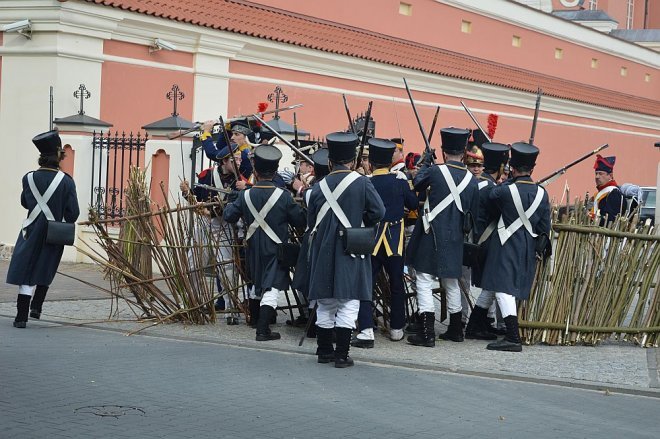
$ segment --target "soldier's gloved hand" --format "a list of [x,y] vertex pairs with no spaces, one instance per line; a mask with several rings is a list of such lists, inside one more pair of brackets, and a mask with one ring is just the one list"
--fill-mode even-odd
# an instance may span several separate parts
[[434,150],[429,150],[431,151],[425,151],[420,162],[423,166],[430,166],[434,164],[435,162],[435,154]]

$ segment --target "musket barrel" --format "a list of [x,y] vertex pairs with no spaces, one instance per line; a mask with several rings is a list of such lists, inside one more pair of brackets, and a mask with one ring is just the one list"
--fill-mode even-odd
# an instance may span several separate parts
[[403,79],[405,87],[415,115],[418,125],[426,146],[426,151],[430,153],[431,149],[429,141],[424,129],[418,113],[416,108],[415,103],[408,85],[406,78],[404,77]]
[[609,147],[609,144],[604,144],[599,147],[589,152],[559,169],[547,176],[538,181],[537,184],[545,186],[546,185],[553,181],[556,176],[563,174],[570,168],[606,148]]
[[463,101],[461,100],[460,102],[463,107],[473,122],[482,132],[485,136],[489,143],[493,141],[492,140],[488,134],[483,128],[478,121],[469,108],[465,105]]
[[263,125],[261,126],[264,127],[274,134],[275,136],[288,146],[303,159],[309,163],[313,165],[314,163],[312,159],[302,152],[302,151],[287,140],[279,133],[274,129],[267,124],[263,119],[256,114],[250,116],[252,116]]

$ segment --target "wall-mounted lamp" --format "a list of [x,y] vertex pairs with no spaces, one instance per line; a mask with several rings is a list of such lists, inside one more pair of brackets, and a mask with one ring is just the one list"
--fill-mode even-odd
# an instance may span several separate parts
[[172,51],[177,49],[176,45],[163,39],[157,38],[154,41],[153,45],[150,47],[149,51],[152,52],[158,51],[163,49],[165,50]]
[[3,32],[17,32],[22,35],[31,40],[32,32],[32,25],[29,19],[26,19],[7,24],[2,27]]

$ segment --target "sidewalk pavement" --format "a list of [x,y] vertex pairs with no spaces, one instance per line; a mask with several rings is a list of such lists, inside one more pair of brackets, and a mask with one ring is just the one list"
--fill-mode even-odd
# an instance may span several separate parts
[[[393,342],[382,334],[377,334],[374,349],[351,349],[351,355],[357,363],[364,362],[454,373],[464,375],[481,376],[550,384],[625,393],[646,395],[660,398],[660,382],[658,372],[659,348],[644,349],[628,343],[608,342],[595,347],[583,346],[525,346],[522,353],[513,353],[489,351],[485,349],[486,342],[470,340],[460,343],[437,341],[435,349],[410,346],[405,341]],[[199,341],[213,344],[248,347],[285,352],[314,354],[316,346],[315,339],[306,339],[302,347],[297,346],[303,329],[288,327],[283,323],[289,314],[279,313],[277,324],[271,328],[282,334],[282,340],[256,343],[254,330],[245,325],[227,326],[220,317],[217,324],[198,326],[178,324],[161,324],[152,326],[154,322],[138,322],[134,313],[124,303],[114,304],[105,292],[93,288],[71,278],[58,274],[51,285],[40,321],[29,321],[28,327],[55,324],[89,327],[128,334],[137,330],[142,335],[171,339]],[[108,289],[110,284],[103,279],[98,267],[85,264],[61,264],[60,272]],[[3,283],[0,287],[0,316],[10,318],[14,316],[17,287]],[[0,273],[5,277],[8,263],[0,260]],[[8,319],[0,319],[0,324],[10,324]]]

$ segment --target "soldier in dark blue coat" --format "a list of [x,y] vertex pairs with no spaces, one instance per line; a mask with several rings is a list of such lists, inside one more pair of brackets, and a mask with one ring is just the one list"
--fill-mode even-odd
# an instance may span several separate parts
[[[357,135],[351,133],[331,133],[326,138],[328,146],[331,173],[318,184],[313,185],[308,205],[308,227],[311,231],[309,240],[310,300],[317,300],[317,327],[318,363],[335,362],[335,367],[348,367],[353,365],[353,360],[348,356],[352,331],[355,327],[360,300],[372,300],[371,260],[369,255],[373,250],[373,238],[362,241],[372,245],[366,254],[351,254],[346,252],[346,245],[353,249],[354,242],[347,242],[347,229],[360,234],[361,226],[372,227],[382,219],[385,213],[385,207],[369,179],[351,170],[356,158]],[[332,343],[332,331],[334,327],[336,334],[336,351]]]
[[499,217],[496,230],[488,244],[488,254],[483,271],[482,284],[483,290],[477,305],[485,309],[491,304],[482,299],[490,294],[490,303],[495,298],[499,305],[506,324],[506,335],[502,340],[489,344],[488,349],[520,352],[522,348],[518,330],[516,299],[524,300],[529,297],[535,273],[537,257],[545,256],[549,245],[550,221],[550,207],[547,194],[542,187],[534,183],[531,177],[539,151],[537,147],[523,142],[512,144],[510,165],[512,178],[506,183],[492,189],[489,196],[490,206]]
[[[390,165],[394,152],[397,147],[394,142],[382,139],[372,138],[368,140],[369,146],[369,161],[373,170],[371,181],[385,207],[385,215],[378,227],[376,235],[376,245],[371,257],[372,269],[372,282],[374,286],[382,267],[386,270],[389,280],[391,297],[390,304],[390,340],[399,341],[404,337],[403,329],[405,322],[405,296],[403,275],[404,267],[404,227],[403,222],[405,209],[415,209],[419,206],[416,194],[411,189],[407,179],[398,178],[397,173],[390,170]],[[355,347],[370,348],[374,347],[373,318],[373,301],[360,301],[360,309],[358,317],[358,325],[360,332],[350,344]]]
[[613,176],[613,169],[616,159],[614,156],[608,157],[597,156],[594,167],[595,171],[595,180],[598,192],[594,197],[593,206],[591,210],[591,214],[592,218],[598,216],[600,226],[606,226],[611,224],[625,209],[624,198],[618,185]]
[[[509,160],[509,145],[497,143],[483,143],[481,149],[484,159],[484,170],[478,179],[479,195],[479,214],[477,218],[475,236],[480,246],[480,255],[478,263],[471,270],[471,278],[473,285],[480,287],[484,263],[487,257],[487,251],[490,239],[494,239],[492,234],[497,228],[497,222],[499,218],[495,209],[491,209],[489,197],[491,191],[497,184]],[[465,332],[465,337],[469,339],[496,340],[496,331],[491,325],[494,319],[496,305],[492,299],[489,291],[479,296],[472,311]]]
[[254,171],[258,182],[251,188],[241,192],[236,200],[225,207],[222,217],[228,222],[235,223],[242,217],[247,227],[246,237],[247,245],[246,256],[255,295],[261,297],[261,304],[256,332],[256,341],[265,341],[279,339],[281,334],[270,331],[269,324],[276,312],[277,302],[280,293],[288,289],[290,282],[288,267],[281,263],[278,257],[278,246],[288,242],[289,226],[304,227],[306,218],[303,209],[295,202],[289,192],[275,186],[272,180],[277,170],[282,154],[275,146],[261,145],[254,153]]
[[[312,310],[317,303],[313,300],[309,300],[309,272],[308,253],[310,229],[307,229],[303,235],[301,242],[301,246],[292,281],[292,288],[303,295],[308,299],[309,310]],[[312,187],[317,184],[329,173],[328,160],[328,152],[327,148],[319,148],[311,157],[313,161],[313,176],[310,182],[310,186],[302,191],[301,196],[304,207],[308,206],[309,200],[312,192]],[[310,311],[313,321],[309,323],[307,336],[311,338],[316,338],[316,314]]]
[[[236,183],[238,190],[242,190],[246,188],[248,180],[252,174],[252,165],[250,159],[250,154],[253,145],[250,142],[250,137],[254,138],[254,133],[249,126],[247,118],[232,122],[230,129],[230,141],[241,153],[241,160],[239,166],[240,180]],[[215,121],[210,120],[203,123],[201,128],[202,132],[200,139],[202,146],[207,157],[212,160],[215,160],[219,152],[226,149],[227,147],[224,135],[221,130],[220,135],[214,136],[212,133]],[[217,137],[217,141],[214,141],[214,137]]]
[[434,324],[435,320],[432,284],[438,277],[447,292],[448,309],[450,313],[450,323],[447,332],[440,336],[444,339],[455,341],[463,341],[463,333],[461,319],[461,294],[458,282],[462,272],[464,236],[469,232],[469,223],[465,220],[468,215],[477,217],[479,199],[477,181],[462,162],[470,131],[456,128],[446,128],[441,130],[443,156],[446,163],[436,166],[427,152],[422,168],[414,179],[415,191],[427,191],[427,198],[408,245],[407,262],[416,272],[417,301],[423,328],[422,332],[408,337],[408,342],[414,345],[433,347],[435,343]]
[[22,180],[21,204],[28,211],[14,248],[7,275],[7,283],[20,286],[17,301],[17,314],[13,323],[14,327],[25,329],[29,311],[31,317],[39,320],[47,291],[55,275],[63,253],[63,245],[48,244],[46,240],[48,221],[63,221],[74,224],[79,215],[79,209],[75,185],[73,179],[59,169],[60,163],[64,156],[58,131],[50,131],[38,135],[32,140],[40,152],[38,163],[40,168],[25,175]]

